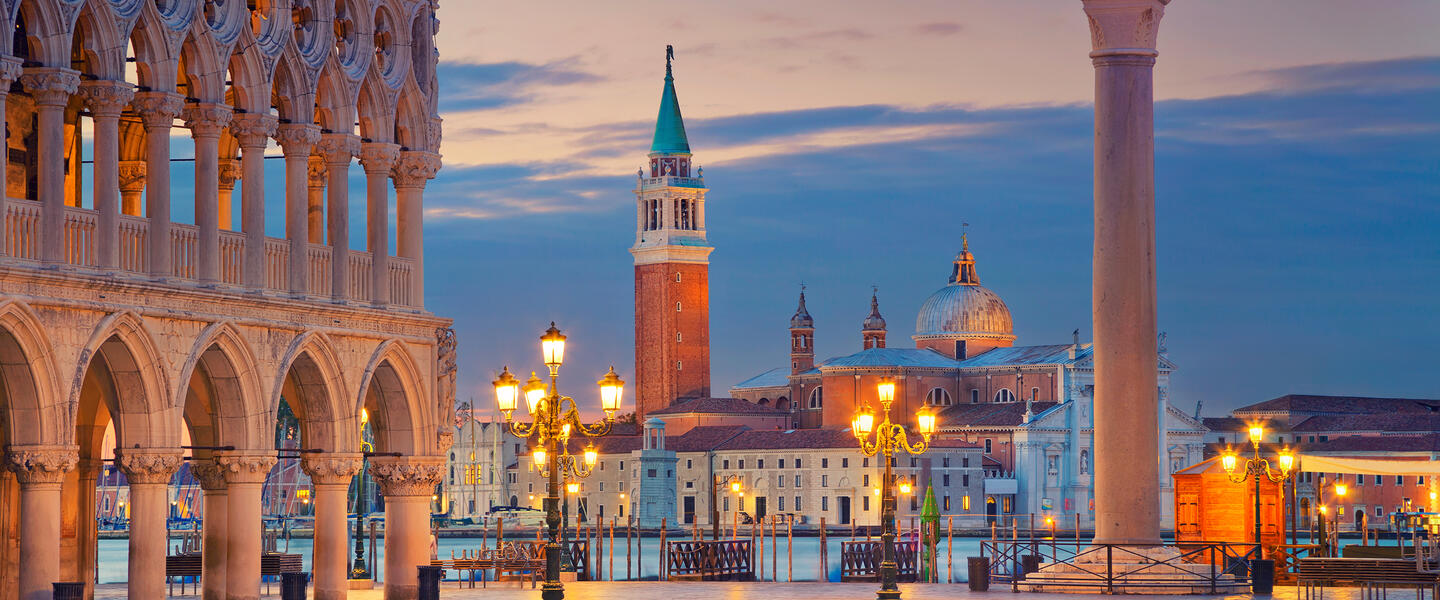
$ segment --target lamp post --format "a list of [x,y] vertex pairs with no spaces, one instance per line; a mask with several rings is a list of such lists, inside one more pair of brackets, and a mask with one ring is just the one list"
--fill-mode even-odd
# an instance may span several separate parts
[[710,504],[712,508],[712,539],[718,541],[720,538],[720,514],[718,502],[718,490],[722,485],[729,484],[730,491],[735,494],[743,494],[741,481],[739,474],[730,474],[722,477],[718,475],[714,476],[710,492]]
[[[1236,453],[1229,451],[1222,455],[1222,464],[1230,480],[1235,483],[1242,483],[1249,479],[1254,480],[1254,540],[1258,550],[1261,546],[1260,481],[1263,477],[1274,483],[1282,483],[1289,478],[1294,464],[1294,455],[1287,449],[1282,449],[1277,457],[1280,469],[1278,476],[1271,468],[1269,461],[1260,457],[1260,444],[1264,434],[1263,426],[1251,426],[1248,431],[1252,447],[1253,457],[1246,457],[1243,471],[1237,469],[1239,457]],[[1261,554],[1257,549],[1257,555]]]
[[858,441],[862,454],[867,457],[881,455],[885,466],[882,482],[882,558],[880,566],[881,586],[877,593],[878,600],[895,600],[901,596],[896,583],[897,569],[895,554],[895,499],[893,491],[894,484],[891,463],[893,455],[898,451],[918,455],[926,451],[931,435],[935,432],[936,416],[928,407],[922,407],[917,414],[917,429],[923,439],[914,445],[908,444],[905,427],[890,420],[890,407],[894,399],[895,382],[883,377],[877,385],[877,393],[881,407],[881,422],[876,425],[876,416],[867,400],[852,420],[852,432]]
[[561,561],[561,531],[560,496],[562,479],[579,479],[589,476],[598,460],[598,452],[591,443],[583,450],[583,461],[570,454],[568,441],[576,432],[586,437],[599,437],[609,434],[621,402],[624,383],[612,369],[598,382],[605,419],[589,424],[583,422],[574,399],[559,393],[557,383],[559,369],[563,362],[566,338],[553,323],[541,338],[543,361],[548,369],[551,381],[547,385],[533,373],[522,390],[532,422],[524,423],[512,421],[522,389],[518,380],[505,368],[493,383],[496,392],[497,404],[512,434],[521,439],[533,437],[537,440],[532,452],[532,460],[543,476],[548,477],[547,494],[544,501],[548,538],[546,546],[546,575],[542,590],[542,600],[561,600],[564,596],[563,585],[560,581]]
[[1343,483],[1337,481],[1334,487],[1336,498],[1336,507],[1334,519],[1334,530],[1337,542],[1336,545],[1336,552],[1339,553],[1339,519],[1343,510],[1343,500],[1348,491],[1348,487]]
[[367,562],[364,557],[363,532],[363,525],[368,507],[366,485],[366,478],[368,457],[374,447],[365,438],[364,431],[368,421],[368,411],[362,407],[361,414],[361,429],[362,467],[357,477],[359,478],[356,499],[356,520],[354,536],[355,544],[355,559],[349,575],[349,579],[360,580],[367,580],[372,578],[372,574],[368,570]]

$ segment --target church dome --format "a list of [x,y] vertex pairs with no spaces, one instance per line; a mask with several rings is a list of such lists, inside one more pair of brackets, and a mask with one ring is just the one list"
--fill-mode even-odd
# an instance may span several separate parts
[[924,301],[917,316],[914,338],[918,340],[929,339],[970,339],[1003,341],[1008,342],[1014,340],[1012,319],[1008,307],[996,293],[980,285],[973,255],[969,252],[967,239],[964,250],[956,257],[949,284],[934,293]]

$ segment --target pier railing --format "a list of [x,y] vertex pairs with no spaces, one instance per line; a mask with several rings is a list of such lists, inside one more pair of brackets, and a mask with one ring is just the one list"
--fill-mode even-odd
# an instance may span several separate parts
[[[1250,560],[1259,557],[1257,544],[1218,542],[1188,542],[1160,547],[1172,552],[1145,552],[1128,545],[1047,539],[1035,540],[981,541],[981,555],[989,559],[989,578],[992,583],[1009,583],[1016,592],[1021,585],[1086,589],[1107,593],[1123,593],[1128,588],[1170,588],[1189,590],[1205,586],[1211,594],[1233,591],[1236,587],[1250,585]],[[1051,569],[1042,580],[1027,581],[1027,576],[1039,569],[1042,563]]]
[[669,541],[665,553],[667,563],[666,572],[669,580],[729,581],[754,581],[755,575],[751,562],[752,548],[749,540],[711,540],[707,541]]

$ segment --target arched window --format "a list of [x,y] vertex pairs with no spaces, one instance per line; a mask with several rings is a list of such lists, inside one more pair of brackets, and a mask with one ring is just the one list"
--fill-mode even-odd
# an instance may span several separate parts
[[680,302],[677,302],[676,305],[676,311],[679,312],[682,310],[682,306]]
[[1015,402],[1016,398],[1013,392],[1007,388],[1003,388],[995,393],[993,401],[998,403]]
[[927,393],[926,400],[927,404],[934,406],[948,406],[952,404],[951,396],[949,395],[948,391],[939,387],[935,387]]
[[970,389],[970,403],[978,403],[979,393],[979,389]]
[[1031,401],[1038,401],[1039,387],[1032,387],[1030,397]]
[[809,399],[809,409],[820,409],[823,405],[823,386],[817,386],[810,392]]

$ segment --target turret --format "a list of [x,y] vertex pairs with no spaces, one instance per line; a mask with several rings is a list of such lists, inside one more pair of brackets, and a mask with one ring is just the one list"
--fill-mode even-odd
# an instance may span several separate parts
[[810,370],[814,365],[814,358],[813,339],[814,329],[813,320],[807,309],[804,288],[802,284],[797,310],[790,320],[790,324],[792,375]]
[[874,348],[885,348],[886,324],[878,309],[878,289],[872,291],[871,309],[869,314],[862,324],[862,335],[863,349],[868,350]]

